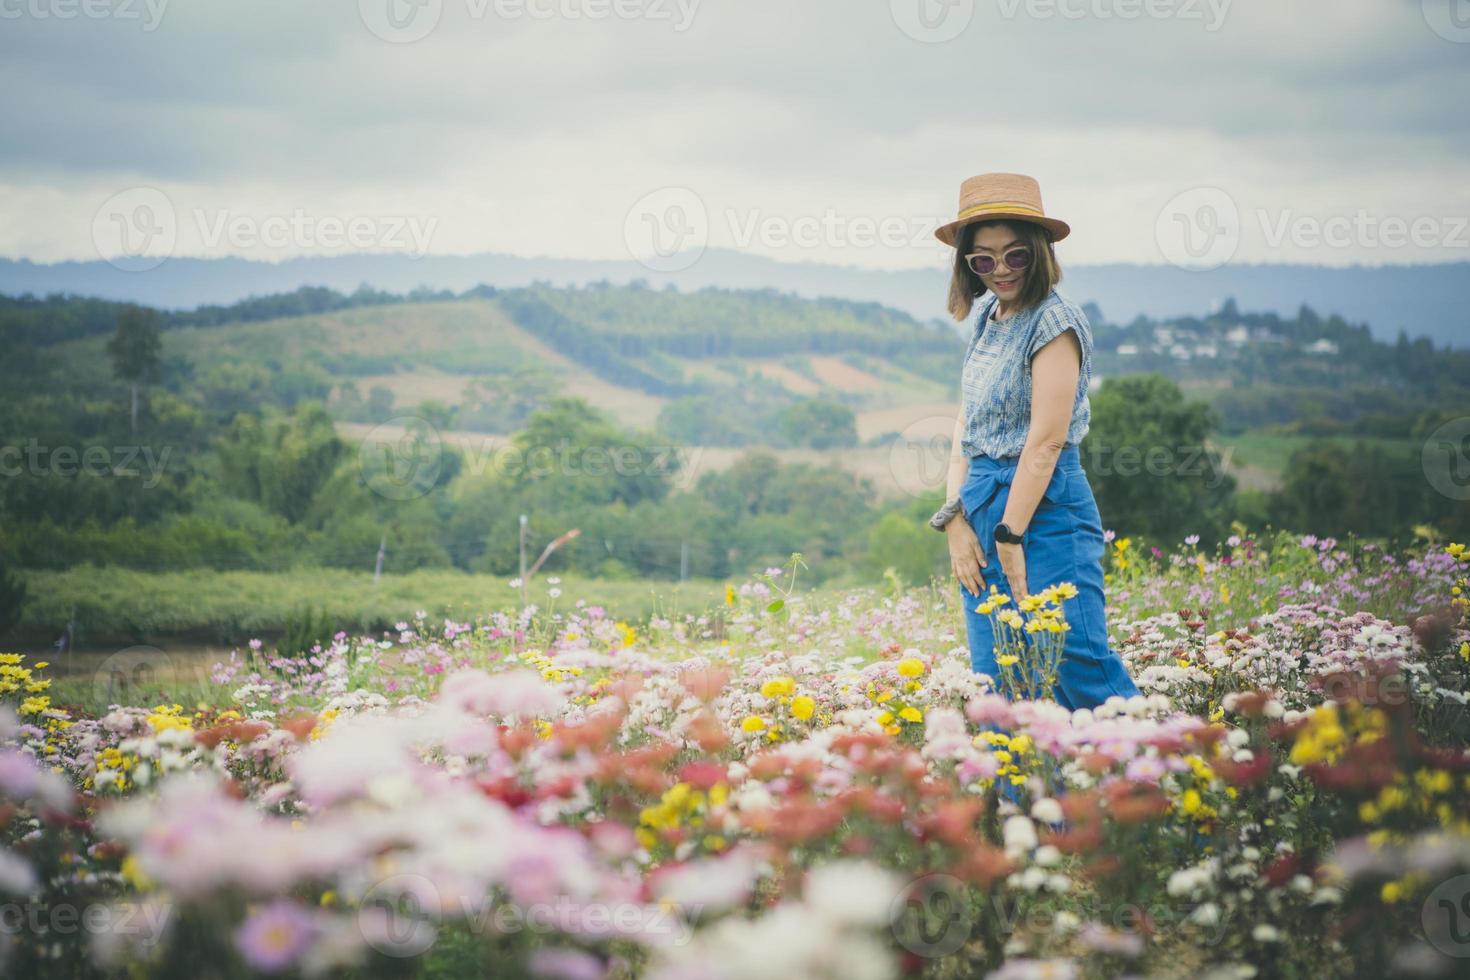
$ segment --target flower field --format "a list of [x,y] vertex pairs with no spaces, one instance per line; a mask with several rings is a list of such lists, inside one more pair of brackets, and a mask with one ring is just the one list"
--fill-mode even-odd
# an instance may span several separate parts
[[857,590],[817,603],[796,586],[800,560],[729,587],[723,607],[700,617],[621,623],[585,595],[460,623],[419,616],[381,637],[347,636],[297,657],[254,644],[163,699],[87,712],[50,689],[47,665],[11,653],[0,657],[0,953],[7,973],[28,976],[429,976],[761,978],[1463,975],[1470,953],[1470,643],[1465,596],[1470,551],[1431,543],[1412,556],[1328,539],[1238,536],[1212,555],[1187,542],[1169,554],[1112,538],[1108,558],[1111,635],[1144,695],[1073,713],[1034,695],[1065,622],[1067,589],[1022,608],[993,608],[1014,629],[1002,679],[972,673],[955,583],[902,591]]

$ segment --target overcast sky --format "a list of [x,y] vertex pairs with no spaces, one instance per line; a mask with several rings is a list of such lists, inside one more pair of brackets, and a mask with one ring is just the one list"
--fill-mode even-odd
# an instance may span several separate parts
[[943,263],[931,229],[954,214],[960,179],[984,171],[1023,171],[1040,179],[1047,210],[1073,224],[1063,261],[1373,263],[1470,259],[1470,4],[1462,0],[425,0],[0,0],[0,90],[6,130],[0,145],[0,255],[48,262],[118,253],[282,257],[370,249],[628,259],[677,265],[674,247],[728,246],[783,258],[900,269]]

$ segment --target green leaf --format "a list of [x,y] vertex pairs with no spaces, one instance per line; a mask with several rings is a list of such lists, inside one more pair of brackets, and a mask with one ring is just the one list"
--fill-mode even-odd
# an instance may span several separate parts
[[767,611],[772,613],[779,612],[784,606],[785,599],[776,599],[767,606]]

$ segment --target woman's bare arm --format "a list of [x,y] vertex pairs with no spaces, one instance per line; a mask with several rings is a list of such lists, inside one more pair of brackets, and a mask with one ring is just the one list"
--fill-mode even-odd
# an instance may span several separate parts
[[1028,435],[1021,454],[1002,520],[1017,534],[1026,528],[1051,478],[1057,459],[1065,445],[1074,406],[1081,365],[1081,349],[1075,332],[1067,330],[1043,346],[1032,359],[1032,401]]

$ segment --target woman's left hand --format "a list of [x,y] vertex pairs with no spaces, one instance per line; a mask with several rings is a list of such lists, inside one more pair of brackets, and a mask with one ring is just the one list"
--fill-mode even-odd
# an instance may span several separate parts
[[1024,553],[1022,544],[997,543],[997,550],[1001,567],[1009,585],[1012,596],[1017,600],[1024,599],[1028,596],[1026,566]]

